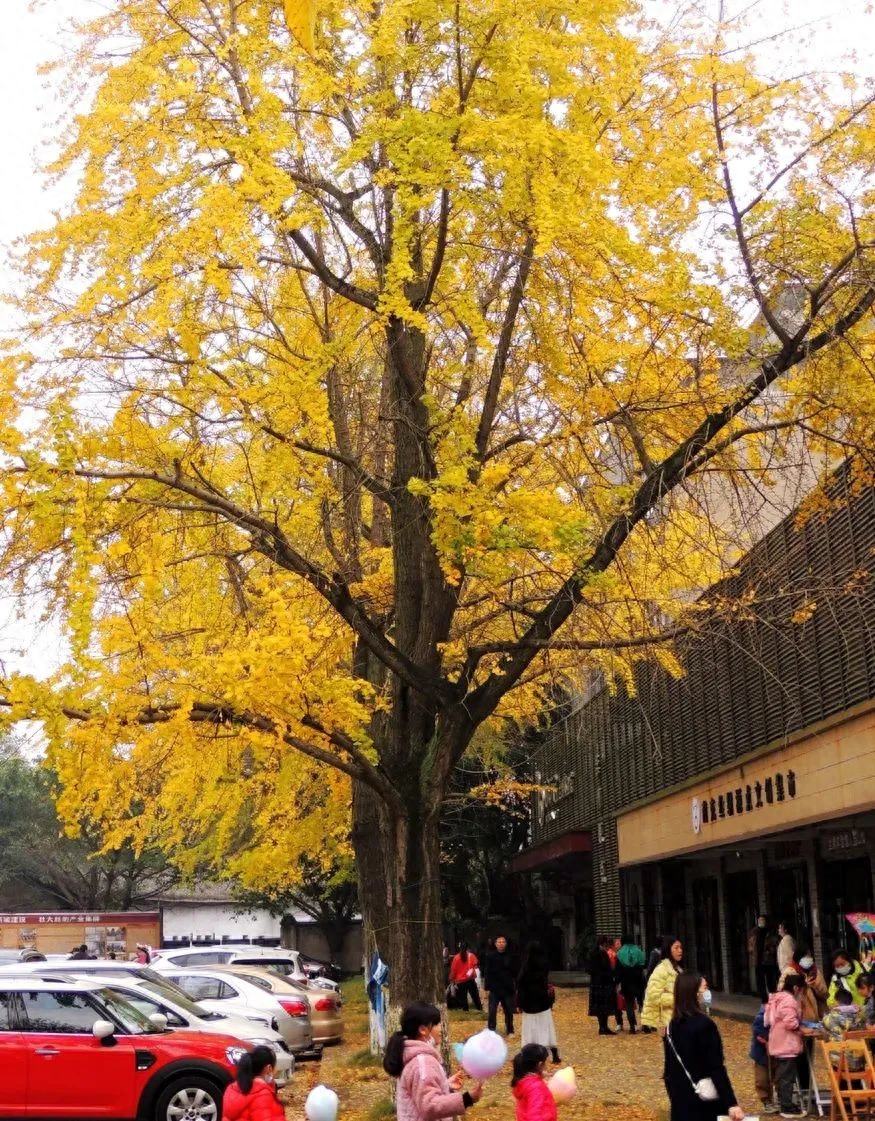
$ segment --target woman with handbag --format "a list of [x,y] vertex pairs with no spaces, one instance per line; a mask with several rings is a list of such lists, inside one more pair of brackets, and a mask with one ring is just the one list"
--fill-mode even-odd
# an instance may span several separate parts
[[678,973],[675,985],[673,1016],[667,1028],[664,1040],[665,1061],[664,1079],[671,1106],[670,1121],[717,1121],[718,1117],[728,1115],[730,1121],[742,1121],[745,1112],[738,1104],[725,1067],[722,1043],[716,1024],[703,1010],[703,995],[707,990],[707,983],[699,973]]
[[545,951],[539,942],[533,941],[528,944],[517,981],[517,1004],[522,1016],[522,1045],[538,1044],[551,1051],[554,1064],[561,1062],[552,1010],[552,1006],[555,1001],[555,989],[549,983],[549,968]]

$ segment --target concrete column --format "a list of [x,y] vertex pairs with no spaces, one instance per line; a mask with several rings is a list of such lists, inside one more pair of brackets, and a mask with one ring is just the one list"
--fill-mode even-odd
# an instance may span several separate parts
[[717,863],[717,885],[719,949],[721,961],[721,969],[723,980],[723,992],[729,992],[731,987],[728,924],[726,904],[725,888],[726,861],[721,856]]
[[823,968],[824,954],[829,952],[829,948],[824,947],[819,919],[820,907],[820,901],[819,862],[817,858],[816,842],[812,839],[805,842],[805,864],[808,880],[812,936],[812,950],[815,960]]

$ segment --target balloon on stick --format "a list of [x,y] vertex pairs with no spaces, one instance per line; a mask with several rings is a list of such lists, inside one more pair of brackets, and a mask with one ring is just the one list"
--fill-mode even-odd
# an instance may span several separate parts
[[507,1058],[507,1047],[502,1037],[493,1031],[486,1029],[469,1038],[463,1045],[462,1052],[461,1065],[470,1076],[480,1081],[493,1077],[501,1070]]
[[337,1121],[339,1100],[337,1094],[332,1090],[323,1085],[319,1084],[310,1091],[305,1103],[304,1110],[307,1121]]
[[576,1078],[573,1068],[569,1066],[560,1069],[548,1080],[547,1085],[555,1102],[560,1103],[569,1101],[574,1097],[577,1091]]

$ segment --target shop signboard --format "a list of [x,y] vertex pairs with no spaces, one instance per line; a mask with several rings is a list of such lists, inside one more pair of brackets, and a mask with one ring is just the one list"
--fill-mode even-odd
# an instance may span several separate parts
[[763,837],[810,825],[817,826],[824,856],[837,860],[868,851],[868,835],[854,817],[873,810],[871,791],[875,778],[875,708],[812,734],[789,738],[771,750],[760,751],[721,770],[698,776],[671,792],[648,800],[617,815],[619,865],[628,866],[703,849],[747,842],[761,842]]

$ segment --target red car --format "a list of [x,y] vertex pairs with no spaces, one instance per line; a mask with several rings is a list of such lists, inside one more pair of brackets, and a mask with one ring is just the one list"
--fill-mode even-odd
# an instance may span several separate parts
[[222,1095],[245,1048],[236,1038],[188,1031],[165,1031],[161,1019],[148,1018],[96,980],[0,975],[0,1118],[107,1119],[146,1121],[221,1121]]

